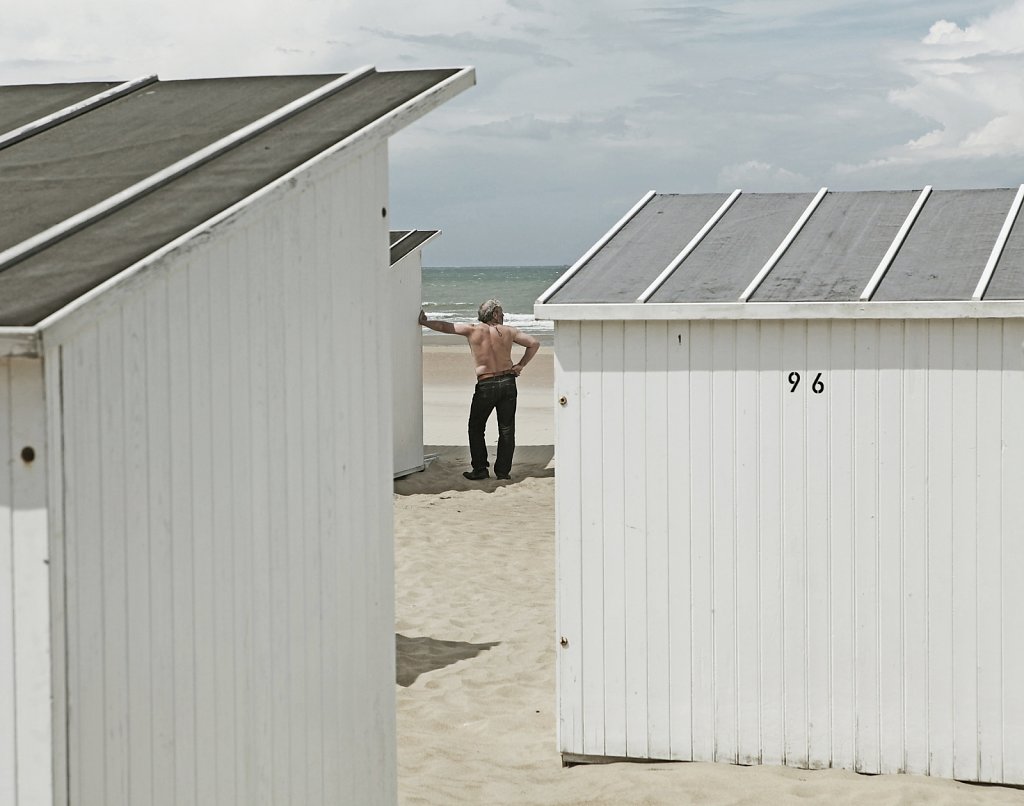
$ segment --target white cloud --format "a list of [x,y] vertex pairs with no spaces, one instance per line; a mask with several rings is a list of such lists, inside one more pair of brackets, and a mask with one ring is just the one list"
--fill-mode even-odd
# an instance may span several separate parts
[[811,190],[813,182],[808,177],[775,165],[756,160],[751,160],[743,163],[725,166],[719,173],[719,185],[740,188],[750,191],[785,192]]
[[934,23],[918,44],[898,54],[898,63],[910,80],[909,84],[888,94],[892,103],[933,122],[933,128],[887,151],[871,166],[969,158],[1009,157],[1024,154],[1024,0],[1016,0],[1009,5],[965,26],[943,19]]

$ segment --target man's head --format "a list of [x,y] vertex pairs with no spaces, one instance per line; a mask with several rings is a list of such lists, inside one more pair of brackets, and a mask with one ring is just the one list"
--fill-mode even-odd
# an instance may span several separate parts
[[478,317],[481,322],[489,324],[500,318],[503,313],[501,301],[493,298],[481,304],[478,311]]

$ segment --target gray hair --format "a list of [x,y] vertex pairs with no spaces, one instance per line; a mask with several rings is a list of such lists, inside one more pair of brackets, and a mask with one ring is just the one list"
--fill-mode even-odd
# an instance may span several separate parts
[[492,298],[481,304],[478,311],[478,319],[482,322],[486,323],[490,321],[493,316],[495,309],[502,307],[502,303],[498,300]]

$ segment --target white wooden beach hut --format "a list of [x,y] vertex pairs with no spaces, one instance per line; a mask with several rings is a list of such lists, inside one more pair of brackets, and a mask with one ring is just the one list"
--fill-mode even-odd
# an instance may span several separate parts
[[921,191],[776,194],[647,195],[537,302],[535,315],[555,321],[559,672],[559,746],[567,762],[616,757],[845,768],[868,773],[908,773],[1024,785],[1024,229],[1017,217],[1024,189]]
[[472,69],[380,72],[367,68],[340,75],[0,87],[0,805],[233,803],[392,803],[396,800],[392,530],[391,343],[383,303],[389,259],[387,137],[474,82]]
[[421,329],[416,318],[422,305],[422,249],[441,234],[438,230],[398,230],[391,232],[390,263],[388,278],[389,299],[387,305],[388,315],[395,320],[392,330],[393,346],[392,377],[393,395],[394,477],[399,478],[424,469],[425,465],[423,426],[422,342]]

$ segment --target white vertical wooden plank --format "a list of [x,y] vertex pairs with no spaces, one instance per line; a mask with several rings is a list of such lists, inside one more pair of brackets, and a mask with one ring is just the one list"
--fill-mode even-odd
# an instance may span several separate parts
[[52,797],[48,800],[59,804],[68,803],[68,740],[69,720],[67,703],[68,685],[66,569],[65,552],[64,461],[63,352],[60,346],[48,345],[44,359],[45,403],[47,434],[49,540],[50,608],[49,632],[51,651],[51,674],[50,689],[52,709],[51,719]]
[[782,324],[782,348],[784,380],[786,384],[782,407],[782,589],[783,626],[781,638],[783,647],[785,764],[804,768],[808,765],[807,658],[808,643],[807,626],[807,529],[806,518],[807,474],[807,407],[813,381],[807,362],[807,322],[789,321]]
[[[993,782],[1002,781],[1004,713],[1003,703],[1002,612],[1002,487],[1001,480],[1004,445],[1002,430],[1003,336],[1001,319],[978,320],[977,522],[978,646],[978,755],[979,761],[978,780]],[[1014,680],[1010,685],[1020,685],[1022,680]],[[1024,411],[1017,410],[1017,416],[1024,415]]]
[[[647,673],[647,748],[651,758],[666,759],[671,757],[670,729],[671,725],[670,670],[671,642],[669,620],[670,596],[668,499],[670,494],[670,478],[673,482],[680,463],[669,459],[678,457],[669,440],[669,418],[677,416],[675,410],[670,411],[668,392],[668,372],[669,330],[667,322],[647,322],[645,330],[646,371],[640,381],[645,385],[643,422],[645,427],[643,459],[646,479],[645,531],[647,543],[646,562],[646,585],[647,615],[646,623]],[[556,435],[560,459],[562,453],[561,442]]]
[[[34,358],[11,358],[10,363],[10,404],[11,482],[9,499],[13,505],[11,520],[13,580],[14,675],[15,685],[17,792],[18,804],[52,802],[51,668],[49,594],[50,587],[47,503],[48,456],[44,401],[44,379],[42,362]],[[24,448],[31,448],[35,454],[33,461],[26,461],[21,454]]]
[[195,687],[193,634],[196,614],[193,605],[194,534],[193,521],[190,390],[188,264],[180,264],[168,273],[167,286],[169,357],[170,408],[167,423],[170,433],[170,512],[171,537],[169,574],[171,578],[173,676],[173,728],[175,788],[178,800],[194,800],[196,796]]
[[217,720],[217,655],[215,578],[216,574],[216,535],[213,522],[213,427],[211,401],[211,388],[215,371],[212,363],[211,326],[211,276],[220,268],[213,265],[213,259],[222,252],[216,251],[205,255],[186,269],[188,307],[187,313],[189,374],[188,383],[189,392],[190,432],[188,436],[191,476],[191,528],[194,551],[192,604],[194,632],[195,794],[197,803],[216,803],[218,751]]
[[104,648],[102,598],[103,584],[102,573],[101,468],[98,438],[100,414],[96,328],[92,327],[81,332],[75,342],[66,349],[65,401],[68,415],[65,445],[67,458],[69,569],[69,631],[74,635],[69,648],[69,714],[73,727],[69,730],[71,802],[89,803],[105,801],[105,706],[103,672]]
[[0,769],[10,772],[0,777],[0,803],[17,805],[17,778],[16,709],[14,607],[14,583],[13,520],[14,510],[12,474],[16,452],[11,440],[11,359],[0,359]]
[[958,320],[953,323],[953,471],[952,484],[955,497],[952,512],[953,563],[952,568],[953,601],[952,606],[954,659],[953,676],[954,740],[953,776],[962,780],[978,780],[978,670],[977,633],[978,605],[977,572],[977,425],[979,413],[977,407],[978,330],[976,321]]
[[604,588],[604,522],[601,502],[603,461],[602,446],[602,326],[600,322],[581,322],[580,391],[581,486],[583,494],[582,531],[582,664],[585,671],[583,679],[584,754],[605,755],[605,714],[604,631],[606,594]]
[[97,322],[98,340],[98,382],[100,400],[98,442],[100,461],[103,586],[101,604],[104,640],[103,674],[104,678],[105,722],[106,804],[130,804],[128,761],[129,757],[128,710],[127,584],[125,432],[123,332],[120,308],[113,308]]
[[825,768],[832,765],[832,734],[831,644],[834,636],[831,627],[831,565],[830,540],[831,505],[830,470],[833,465],[830,441],[830,398],[832,394],[831,322],[824,320],[808,321],[806,329],[806,372],[803,391],[806,408],[805,476],[806,591],[807,693],[806,706],[808,767]]
[[[290,262],[286,253],[284,229],[295,220],[283,215],[271,217],[265,230],[264,261],[267,305],[264,318],[267,379],[267,461],[268,565],[269,587],[266,596],[270,614],[269,645],[270,656],[271,728],[269,752],[272,764],[272,803],[287,803],[290,798],[292,773],[290,759],[291,724],[297,709],[289,696],[291,656],[285,648],[289,647],[289,555],[287,451],[287,432],[289,424],[284,405],[286,364],[285,337],[290,323],[284,303],[286,286],[290,284]],[[282,205],[294,210],[294,204]]]
[[690,394],[690,560],[692,653],[691,664],[692,686],[691,700],[693,761],[713,761],[715,757],[715,707],[716,697],[714,673],[715,648],[713,571],[714,567],[713,453],[715,449],[712,438],[713,408],[713,322],[693,322],[690,326],[689,364]]
[[242,236],[230,239],[228,256],[229,275],[230,413],[231,454],[232,464],[232,519],[234,578],[232,611],[234,615],[234,683],[236,753],[234,758],[236,803],[255,803],[258,797],[255,741],[257,730],[253,710],[255,696],[252,595],[253,581],[252,537],[254,526],[252,510],[252,405],[250,352],[252,320],[250,315],[249,288],[250,253],[246,239]]
[[124,412],[123,416],[125,467],[123,493],[125,501],[126,612],[127,672],[127,758],[129,773],[128,803],[142,803],[150,799],[153,791],[153,705],[150,589],[149,474],[149,458],[147,392],[147,330],[145,298],[140,294],[132,297],[124,306],[122,318]]
[[642,322],[624,322],[623,454],[622,461],[624,508],[624,573],[625,633],[624,637],[626,741],[625,748],[628,757],[648,758],[648,683],[650,650],[647,639],[648,602],[647,575],[647,542],[650,538],[646,519],[648,481],[646,471],[645,454],[648,441],[646,421],[639,414],[646,411],[646,325]]
[[830,327],[831,333],[829,367],[825,390],[828,419],[829,466],[826,471],[829,490],[828,528],[829,622],[831,685],[831,759],[833,766],[848,769],[855,768],[855,644],[854,529],[856,505],[854,490],[854,450],[855,326],[852,320],[832,320]]
[[[286,465],[287,524],[286,531],[288,551],[286,570],[289,597],[287,605],[289,640],[287,650],[290,674],[287,699],[290,703],[315,702],[306,687],[309,636],[317,624],[307,621],[306,599],[309,593],[305,583],[305,557],[307,544],[316,540],[316,534],[307,527],[307,521],[315,523],[315,518],[307,515],[304,504],[305,486],[304,420],[303,353],[302,303],[308,260],[302,249],[303,240],[301,228],[302,214],[305,210],[301,196],[284,208],[284,236],[288,276],[281,293],[281,300],[288,322],[282,333],[286,357],[284,387],[286,456],[280,458]],[[295,708],[289,727],[290,802],[318,802],[308,790],[307,766],[309,757],[310,737],[306,732],[311,710]]]
[[237,373],[232,354],[231,285],[230,252],[225,240],[212,241],[208,259],[209,326],[210,396],[210,527],[214,538],[211,556],[213,595],[212,603],[215,679],[215,707],[213,716],[216,730],[214,798],[218,804],[236,804],[236,759],[246,739],[237,735],[236,652],[239,636],[235,629],[236,544],[241,538],[235,534],[233,492],[235,467],[232,451],[233,424],[234,418],[232,408],[233,380]]
[[[393,597],[373,595],[374,590],[393,590],[393,514],[392,497],[388,492],[392,473],[393,444],[390,418],[386,413],[391,410],[391,382],[386,369],[392,346],[392,329],[384,326],[383,306],[373,306],[367,310],[368,324],[362,335],[372,364],[372,386],[363,388],[364,409],[373,412],[375,429],[366,435],[370,438],[363,444],[375,474],[364,480],[369,484],[366,500],[372,502],[367,512],[371,528],[366,531],[369,542],[365,544],[373,574],[364,578],[365,586],[363,595],[369,606],[364,623],[370,650],[363,659],[360,674],[372,696],[356,704],[356,717],[378,727],[371,733],[373,742],[362,743],[351,733],[345,738],[363,749],[363,755],[353,754],[353,770],[364,769],[375,771],[374,775],[351,774],[360,785],[355,790],[356,797],[372,803],[393,798],[397,788],[395,749],[394,686],[373,668],[393,667],[394,642],[393,637],[394,614]],[[368,155],[364,164],[362,185],[371,204],[362,206],[365,224],[359,228],[361,264],[372,266],[373,271],[359,273],[365,298],[382,299],[385,292],[383,283],[388,264],[388,221],[386,215],[376,215],[387,206],[386,148],[381,145]],[[369,334],[382,331],[384,338],[372,339]]]
[[881,771],[886,774],[904,771],[904,709],[903,690],[904,668],[903,622],[904,604],[903,575],[902,493],[903,409],[902,389],[904,321],[890,320],[879,323],[880,343],[878,381],[879,438],[878,467],[878,564],[880,740]]
[[715,322],[712,328],[711,419],[712,534],[711,575],[713,624],[714,754],[714,760],[736,763],[738,759],[737,667],[736,590],[736,450],[736,322]]
[[559,642],[557,659],[558,699],[558,745],[561,753],[584,753],[583,734],[584,713],[583,704],[582,626],[582,515],[581,412],[580,377],[581,325],[576,322],[559,322],[555,324],[554,374],[554,393],[559,402],[555,409],[555,431],[559,480],[556,489],[557,626],[555,640]]
[[955,646],[953,636],[953,589],[954,547],[951,516],[956,505],[953,485],[954,459],[953,453],[954,423],[953,323],[950,319],[929,322],[927,412],[927,526],[928,546],[927,613],[929,774],[952,778],[954,750],[954,696],[953,679]]
[[[306,626],[305,691],[306,701],[312,705],[307,712],[307,756],[305,765],[307,801],[318,804],[325,802],[323,772],[330,761],[323,756],[325,720],[329,718],[324,709],[321,651],[321,545],[323,532],[320,521],[320,489],[317,461],[319,442],[317,352],[328,347],[317,342],[315,316],[317,293],[315,255],[307,247],[301,247],[304,259],[297,265],[295,282],[301,285],[301,316],[297,323],[301,331],[303,348],[300,354],[302,399],[301,428],[303,467],[303,497],[305,554],[303,558]],[[316,199],[312,192],[308,191],[297,200],[303,219],[317,221]]]
[[[373,571],[367,564],[366,542],[373,530],[366,510],[372,506],[372,487],[362,487],[362,480],[357,481],[353,492],[365,505],[350,510],[348,535],[336,517],[336,498],[345,493],[336,485],[333,458],[319,446],[335,444],[338,425],[334,400],[334,380],[332,366],[331,298],[325,291],[329,286],[330,258],[326,255],[323,240],[314,237],[315,251],[313,282],[317,290],[310,312],[314,319],[318,349],[316,354],[318,442],[315,463],[318,470],[321,554],[320,582],[321,608],[327,626],[322,635],[321,663],[323,711],[323,741],[325,752],[337,752],[336,760],[325,755],[324,773],[324,802],[360,801],[351,790],[350,764],[365,769],[366,764],[360,748],[346,742],[339,722],[347,718],[360,725],[355,703],[345,701],[344,692],[329,684],[332,679],[344,679],[359,687],[359,668],[353,659],[338,655],[339,626],[365,654],[368,638],[363,620],[367,618],[368,602],[359,607],[358,602],[363,599],[366,579]],[[370,360],[362,369],[362,388],[351,404],[359,414],[367,416],[364,428],[348,448],[370,478],[375,478],[373,466],[365,451],[367,438],[372,440],[373,423],[362,394],[365,388],[376,389]],[[364,573],[347,579],[355,608],[346,613],[337,587],[341,558],[338,551],[338,540],[349,542],[354,564],[364,568]],[[330,187],[319,184],[314,188],[317,219],[334,217],[338,220],[360,220],[351,199],[341,201],[342,216],[334,208]],[[358,227],[343,234],[346,255],[361,257]],[[358,168],[367,158],[363,157],[351,168],[353,185],[365,191]],[[360,331],[350,343],[355,355],[364,355],[364,342]],[[363,300],[361,271],[351,279],[356,285],[354,298]],[[378,405],[389,407],[389,401],[377,401]],[[372,263],[362,270],[374,271]],[[371,694],[363,688],[364,700]]]
[[602,429],[601,433],[602,463],[601,509],[604,527],[603,533],[604,648],[605,754],[613,756],[626,755],[625,594],[624,570],[626,547],[624,528],[624,458],[623,454],[624,438],[624,324],[620,322],[604,322],[602,330],[601,394],[602,398]]
[[[808,339],[806,321],[785,321],[782,326],[782,351],[785,380],[782,409],[782,499],[783,537],[782,541],[783,605],[784,700],[785,764],[804,768],[808,765],[807,656],[807,526],[806,522],[807,454],[806,418],[813,377],[809,378],[806,353]],[[795,385],[789,380],[792,372],[798,372],[801,380]]]
[[667,397],[669,405],[666,441],[669,447],[668,514],[669,642],[670,758],[678,760],[693,760],[692,612],[691,547],[692,542],[690,495],[692,457],[690,433],[691,420],[690,381],[689,369],[691,325],[685,322],[673,322],[668,324],[668,357]]
[[903,608],[904,615],[903,626],[904,668],[902,676],[905,722],[903,730],[905,746],[904,770],[912,774],[927,774],[929,765],[928,687],[928,604],[927,600],[928,544],[927,474],[929,426],[928,421],[929,323],[926,319],[906,322],[903,349],[903,455],[902,460]]
[[[396,664],[394,634],[395,614],[394,591],[394,512],[391,482],[393,475],[393,430],[390,418],[378,409],[376,444],[370,446],[377,454],[379,480],[375,488],[377,525],[373,549],[379,569],[367,598],[373,605],[374,622],[371,628],[372,651],[368,656],[367,678],[375,683],[371,717],[377,728],[373,733],[375,740],[371,746],[370,767],[376,774],[359,776],[370,788],[370,794],[376,802],[389,803],[397,800],[397,749],[396,688],[391,682]],[[378,270],[362,275],[371,282],[375,299],[386,299],[385,272],[391,260],[387,244],[390,226],[387,216],[376,217],[376,208],[387,209],[389,168],[387,144],[380,143],[375,147],[369,175],[374,193],[369,195],[376,202],[367,214],[376,222],[376,236],[372,237],[373,229],[366,228],[373,265]],[[389,355],[393,352],[392,329],[387,329],[386,337],[375,342],[368,338],[369,343],[376,346],[377,394],[387,402],[390,409],[392,390],[391,377],[386,372]],[[384,322],[383,306],[375,306],[374,320],[378,325]],[[387,678],[377,669],[388,669]]]
[[50,800],[54,803],[68,803],[68,647],[65,545],[65,501],[63,445],[63,428],[62,355],[60,346],[48,345],[43,362],[47,446],[46,459],[50,469],[48,491],[50,599],[50,663],[51,727],[52,791]]
[[760,444],[759,423],[760,328],[758,322],[737,322],[736,326],[735,477],[736,547],[735,551],[737,702],[737,761],[743,764],[757,764],[761,759],[760,726],[760,591],[759,564],[761,555],[758,477]]
[[1003,325],[1002,362],[1003,370],[1002,401],[1002,437],[1004,445],[1001,483],[1002,547],[1002,678],[1004,682],[1003,765],[1003,781],[1017,785],[1024,784],[1024,687],[1015,683],[1024,679],[1024,608],[1024,587],[1020,583],[1020,569],[1024,567],[1024,540],[1020,540],[1021,526],[1024,522],[1024,497],[1021,493],[1021,481],[1024,477],[1024,419],[1019,415],[1024,409],[1024,320],[1004,320]]
[[856,771],[867,773],[880,772],[879,749],[878,587],[878,485],[885,482],[879,479],[878,461],[878,407],[879,323],[871,320],[857,320],[854,330],[855,349],[854,430],[855,547],[854,577],[856,630],[855,660],[856,730]]
[[251,530],[248,534],[251,567],[248,603],[252,616],[252,701],[253,793],[252,804],[272,803],[274,762],[271,752],[273,728],[271,722],[273,695],[270,597],[268,448],[267,307],[272,302],[267,299],[267,262],[269,233],[277,226],[268,216],[259,227],[246,228],[248,256],[247,278],[249,381],[249,402],[250,482]]
[[779,765],[785,761],[785,689],[783,637],[784,631],[783,584],[782,442],[783,438],[783,404],[789,388],[786,378],[789,372],[787,360],[782,351],[782,321],[765,321],[760,324],[758,352],[759,358],[758,399],[759,420],[758,487],[759,509],[759,601],[760,685],[761,763]]

